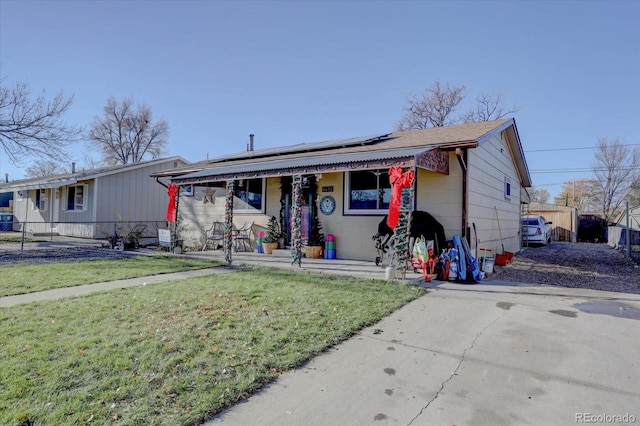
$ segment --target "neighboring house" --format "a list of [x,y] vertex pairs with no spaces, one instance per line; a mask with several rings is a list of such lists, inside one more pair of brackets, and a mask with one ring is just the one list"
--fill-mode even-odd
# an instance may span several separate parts
[[112,233],[114,222],[128,222],[153,223],[165,221],[168,198],[166,189],[158,184],[151,174],[186,165],[187,161],[179,156],[131,164],[77,171],[73,165],[72,172],[44,177],[24,179],[0,184],[0,192],[13,191],[14,195],[13,208],[14,219],[13,230],[20,231],[23,225],[26,232],[35,233],[43,232],[69,236],[88,238],[104,238]]
[[371,260],[377,256],[372,237],[377,231],[378,225],[388,211],[391,190],[388,173],[392,165],[416,170],[414,209],[430,212],[443,226],[448,240],[457,235],[471,235],[472,248],[476,240],[471,226],[475,225],[479,247],[516,252],[520,250],[520,225],[521,203],[528,200],[525,188],[531,186],[531,180],[514,119],[500,120],[315,143],[305,143],[277,148],[253,149],[253,135],[246,151],[200,162],[156,175],[170,178],[182,188],[179,198],[178,216],[184,227],[181,237],[187,245],[198,246],[213,221],[224,221],[226,188],[227,181],[235,181],[233,220],[237,227],[249,222],[266,226],[269,217],[276,216],[285,230],[290,230],[290,210],[292,203],[292,176],[302,175],[304,180],[304,212],[317,207],[324,234],[334,234],[336,241],[337,258]]
[[576,242],[579,224],[577,208],[537,202],[533,202],[523,205],[523,214],[540,215],[544,217],[547,221],[552,222],[552,241],[559,241]]
[[626,209],[622,211],[615,222],[615,226],[608,226],[608,244],[615,247],[625,247],[627,242],[626,239],[626,231],[627,225],[630,229],[630,243],[633,245],[640,245],[640,206],[629,209],[628,218]]
[[[640,230],[640,206],[636,206],[638,207],[629,208],[628,225],[631,229],[636,230]],[[627,227],[627,213],[626,209],[621,212],[616,221],[616,226]]]

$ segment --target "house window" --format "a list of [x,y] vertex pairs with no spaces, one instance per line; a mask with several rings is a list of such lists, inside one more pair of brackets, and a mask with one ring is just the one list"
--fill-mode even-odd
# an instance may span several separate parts
[[84,209],[85,193],[84,185],[80,185],[76,186],[72,186],[68,187],[67,196],[67,210],[76,211],[81,211]]
[[35,203],[35,208],[42,211],[46,210],[46,203],[47,199],[46,197],[46,193],[44,189],[36,189],[35,196],[36,196]]
[[505,177],[504,182],[504,197],[506,200],[510,200],[511,198],[511,181],[509,178]]
[[234,211],[238,211],[253,212],[257,211],[264,212],[264,192],[265,186],[263,178],[259,178],[255,179],[244,179],[236,181],[234,207]]
[[350,172],[346,174],[345,190],[345,204],[347,206],[347,213],[385,213],[388,211],[391,194],[391,186],[389,179],[388,170],[367,170]]

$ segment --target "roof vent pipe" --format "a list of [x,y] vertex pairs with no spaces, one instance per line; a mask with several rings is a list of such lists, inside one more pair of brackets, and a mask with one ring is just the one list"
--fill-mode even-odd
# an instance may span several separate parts
[[71,164],[71,173],[75,173],[76,171],[76,164],[77,163],[73,162]]
[[5,182],[8,183],[9,181],[9,174],[7,173],[5,173]]
[[247,146],[247,151],[253,151],[254,149],[254,134],[250,134],[249,137],[249,143]]

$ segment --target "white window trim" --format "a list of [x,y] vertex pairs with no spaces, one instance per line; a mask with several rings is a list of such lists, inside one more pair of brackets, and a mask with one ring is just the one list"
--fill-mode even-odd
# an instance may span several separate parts
[[504,196],[505,200],[511,200],[511,196],[513,191],[513,187],[511,183],[511,179],[510,178],[505,176],[504,181]]
[[[47,211],[47,200],[48,202],[47,191],[44,189],[36,189],[34,191],[33,210],[41,211],[42,212]],[[40,209],[40,204],[42,204],[42,201],[38,202],[38,193],[40,193],[40,200],[42,200],[42,198],[43,194],[45,199],[44,203],[44,207]]]
[[[64,202],[64,210],[68,212],[75,212],[79,213],[87,211],[88,188],[88,184],[81,184],[79,185],[71,185],[66,188]],[[83,201],[81,209],[69,209],[68,206],[69,188],[73,187],[75,188],[79,187],[83,187]],[[75,208],[75,201],[74,206]]]
[[[233,213],[245,214],[258,213],[264,214],[266,211],[266,178],[247,178],[243,180],[261,179],[262,181],[261,205],[260,209],[255,209],[253,208],[249,209],[235,209],[234,207]],[[237,182],[234,191],[234,198],[238,198],[236,194],[238,191]]]
[[[368,215],[375,216],[384,215],[388,214],[389,210],[387,209],[353,209],[349,208],[350,204],[350,200],[351,188],[350,180],[351,172],[347,170],[344,174],[344,185],[343,198],[344,214],[359,215],[365,216]],[[375,169],[378,170],[383,170],[381,169]]]

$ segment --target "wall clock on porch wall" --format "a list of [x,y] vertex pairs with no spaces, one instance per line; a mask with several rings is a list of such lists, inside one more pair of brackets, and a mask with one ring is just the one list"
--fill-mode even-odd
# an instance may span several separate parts
[[320,201],[320,211],[325,215],[331,215],[335,210],[336,206],[336,202],[334,197],[329,195],[327,195],[322,197]]

